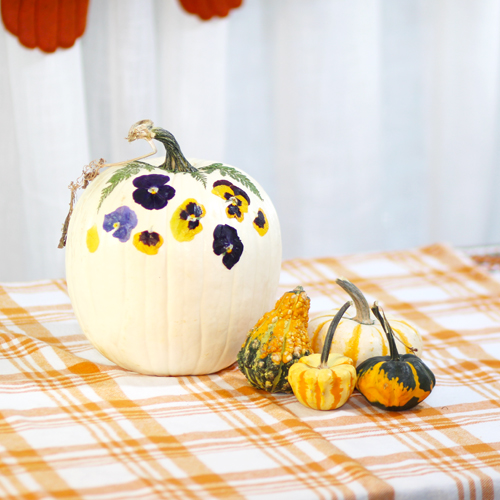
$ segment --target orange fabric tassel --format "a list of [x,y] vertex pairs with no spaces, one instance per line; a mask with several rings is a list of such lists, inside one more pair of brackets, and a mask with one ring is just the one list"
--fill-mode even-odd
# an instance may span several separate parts
[[18,19],[18,31],[17,35],[22,44],[29,48],[36,48],[35,17],[35,4],[36,0],[21,0]]
[[[73,46],[75,42],[85,31],[89,0],[1,0],[1,14],[3,22],[7,30],[18,38],[21,44],[28,48],[38,48],[47,53],[53,53],[58,47],[67,48]],[[197,15],[204,20],[208,20],[215,16],[220,17],[226,17],[231,10],[241,6],[243,0],[179,0],[181,5],[187,12]]]
[[73,46],[75,42],[85,31],[89,0],[1,0],[1,9],[2,19],[7,30],[18,38],[25,47],[32,48],[38,48],[47,53],[54,52],[58,47],[67,48]]
[[17,36],[18,28],[19,7],[20,7],[21,0],[2,0],[0,3],[2,19],[7,30],[11,33]]
[[58,3],[53,0],[38,0],[37,3],[36,17],[38,21],[36,25],[36,37],[38,41],[38,45],[41,50],[45,52],[53,52],[57,49],[58,43]]
[[208,20],[215,16],[221,17],[225,17],[229,14],[230,10],[241,6],[243,0],[179,0],[183,8],[189,13],[198,15],[203,20]]

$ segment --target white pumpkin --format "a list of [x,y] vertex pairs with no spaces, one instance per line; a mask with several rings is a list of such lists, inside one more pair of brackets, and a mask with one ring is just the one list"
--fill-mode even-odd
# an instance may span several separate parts
[[[376,356],[385,356],[390,354],[390,349],[387,337],[381,324],[373,315],[363,294],[355,285],[342,277],[335,281],[349,294],[356,308],[356,315],[351,318],[345,316],[341,319],[333,337],[330,352],[342,354],[352,359],[356,367],[366,359]],[[422,338],[416,327],[407,321],[389,316],[387,318],[395,335],[397,349],[400,354],[412,353],[420,357],[422,356]],[[335,309],[330,311],[322,312],[311,316],[308,327],[308,332],[314,352],[321,352],[331,322],[339,309]]]
[[[134,137],[163,141],[168,157],[150,161],[147,165],[180,168],[177,172],[145,166],[144,162],[132,162],[123,167],[110,167],[93,180],[75,206],[68,229],[66,257],[66,274],[70,298],[80,326],[91,343],[105,356],[122,367],[145,374],[168,375],[192,375],[213,373],[232,364],[249,330],[262,315],[271,308],[276,298],[281,262],[281,241],[279,221],[271,200],[256,181],[236,168],[202,160],[191,160],[192,165],[183,157],[173,136],[162,129],[153,127],[150,121],[136,123],[143,133]],[[200,178],[200,173],[205,177],[206,187]]]

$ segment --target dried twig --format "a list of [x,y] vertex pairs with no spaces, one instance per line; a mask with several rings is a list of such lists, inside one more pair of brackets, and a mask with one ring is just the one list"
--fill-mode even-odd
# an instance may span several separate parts
[[62,228],[62,235],[57,248],[64,248],[66,244],[67,234],[69,223],[73,210],[76,199],[76,194],[79,189],[85,189],[89,184],[93,180],[99,175],[101,169],[105,164],[105,160],[101,158],[102,159],[93,161],[88,165],[84,166],[81,176],[74,182],[71,182],[68,187],[71,191],[70,208]]

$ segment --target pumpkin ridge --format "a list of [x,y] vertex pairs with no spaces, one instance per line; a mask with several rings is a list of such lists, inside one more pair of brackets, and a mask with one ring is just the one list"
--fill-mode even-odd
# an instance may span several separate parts
[[356,364],[359,356],[359,346],[361,338],[362,332],[362,324],[359,324],[354,328],[352,336],[349,339],[344,350],[344,355],[352,359],[355,365]]
[[387,339],[383,330],[381,331],[377,328],[375,328],[375,329],[380,336],[381,338],[382,356],[384,356],[388,355],[389,351],[389,348],[387,344]]
[[[405,348],[407,354],[414,353],[419,350],[409,345],[410,343],[407,337],[403,332],[401,329],[398,329],[394,327],[392,327],[393,332],[395,339],[401,343]],[[405,325],[409,328],[413,330],[415,329],[412,326],[407,323],[403,321],[398,321],[401,323]]]
[[[231,331],[233,319],[235,317],[233,313],[234,306],[235,302],[234,301],[234,297],[238,294],[235,291],[236,282],[233,278],[231,285],[231,305],[229,315],[231,319],[230,319],[227,331],[225,332],[225,342],[224,347],[222,350],[222,357],[224,357],[229,349],[230,345],[230,338],[228,334],[228,331]],[[200,317],[201,319],[201,314]]]
[[304,403],[307,399],[307,389],[308,385],[306,379],[306,375],[307,371],[306,370],[302,370],[298,377],[296,395],[299,400],[300,401]]
[[342,392],[342,378],[333,372],[333,383],[331,384],[330,391],[334,399],[334,406],[336,407],[340,401],[341,400]]
[[333,317],[329,319],[328,319],[320,324],[313,333],[311,340],[311,343],[316,351],[318,348],[318,341],[320,333],[323,328]]

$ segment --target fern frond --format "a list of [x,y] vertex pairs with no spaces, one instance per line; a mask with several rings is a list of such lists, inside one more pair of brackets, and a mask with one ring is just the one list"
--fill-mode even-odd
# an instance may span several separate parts
[[228,176],[237,181],[247,188],[253,193],[260,199],[263,200],[263,199],[255,185],[251,181],[248,177],[247,177],[240,171],[232,167],[223,165],[222,163],[216,163],[203,167],[199,168],[199,170],[210,174],[217,170],[219,171],[222,176]]
[[198,170],[196,171],[190,172],[186,172],[188,173],[195,179],[201,182],[204,186],[206,188],[207,183],[207,179],[206,175],[205,175]]
[[166,172],[176,174],[186,174],[190,175],[196,180],[202,183],[206,189],[207,179],[207,178],[205,174],[201,172],[197,169],[192,171],[189,170],[185,171],[177,171],[173,169],[162,169]]
[[108,185],[102,190],[100,199],[99,204],[97,210],[99,210],[101,206],[104,201],[111,193],[117,186],[117,185],[135,175],[142,169],[152,171],[157,168],[146,163],[140,162],[134,162],[126,165],[116,170],[116,171],[110,178],[107,182]]

